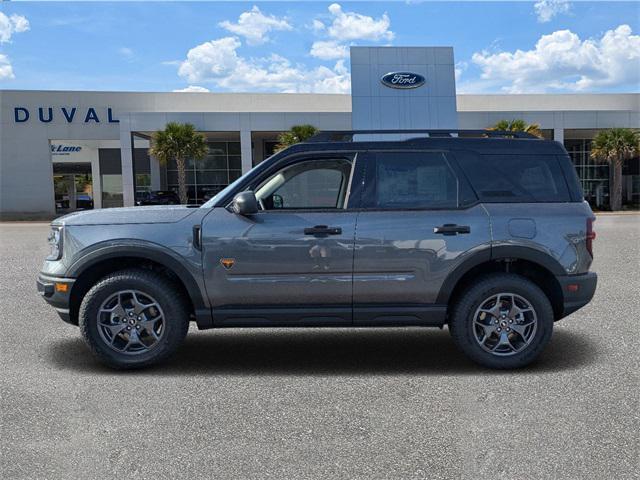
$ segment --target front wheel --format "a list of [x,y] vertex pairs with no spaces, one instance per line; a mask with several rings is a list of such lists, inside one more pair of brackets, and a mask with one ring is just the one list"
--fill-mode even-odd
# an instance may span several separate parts
[[548,298],[539,287],[527,279],[518,275],[501,273],[487,275],[481,278],[471,287],[461,295],[454,307],[449,323],[449,328],[454,342],[466,355],[476,362],[489,368],[504,369],[524,367],[534,361],[550,341],[554,320],[553,310]]
[[187,333],[189,322],[187,305],[179,289],[168,278],[155,272],[139,269],[130,269],[108,275],[91,288],[82,301],[79,313],[79,323],[82,334],[88,345],[99,360],[111,367],[121,369],[142,368],[162,361],[177,349]]

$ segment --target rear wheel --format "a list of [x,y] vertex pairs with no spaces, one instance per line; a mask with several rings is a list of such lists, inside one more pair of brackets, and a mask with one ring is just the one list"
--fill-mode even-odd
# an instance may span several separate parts
[[113,368],[142,368],[162,361],[177,349],[187,333],[189,321],[187,305],[181,293],[174,283],[164,276],[154,272],[138,269],[132,269],[114,273],[100,280],[85,296],[80,307],[79,320],[82,335],[93,352],[102,362]]
[[454,341],[465,354],[477,363],[492,368],[503,369],[523,367],[536,359],[550,340],[554,321],[553,311],[549,300],[539,287],[524,277],[512,274],[492,274],[480,278],[474,285],[461,295],[453,309],[449,324],[450,331]]

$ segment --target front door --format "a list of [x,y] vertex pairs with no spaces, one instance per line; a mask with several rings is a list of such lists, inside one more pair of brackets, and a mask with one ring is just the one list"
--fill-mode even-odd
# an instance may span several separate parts
[[94,209],[94,203],[91,163],[87,162],[53,162],[53,177],[55,197],[55,211],[57,216],[79,210]]
[[267,172],[251,186],[262,208],[257,214],[246,216],[238,215],[225,208],[217,208],[206,217],[202,226],[203,250],[206,288],[213,308],[214,322],[218,325],[261,325],[350,324],[352,315],[352,274],[356,216],[349,188],[355,162],[354,157],[311,157],[307,156]]
[[489,253],[491,236],[488,215],[482,206],[475,204],[475,196],[456,168],[450,153],[437,151],[370,152],[366,160],[366,188],[363,195],[361,212],[358,218],[354,264],[354,324],[442,324],[447,305],[437,305],[438,294],[448,274],[468,256],[484,249]]

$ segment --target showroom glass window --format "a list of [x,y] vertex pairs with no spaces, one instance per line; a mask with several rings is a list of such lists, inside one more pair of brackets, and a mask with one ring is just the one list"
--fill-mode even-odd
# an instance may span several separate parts
[[[232,141],[217,141],[208,143],[209,151],[206,157],[201,160],[187,159],[186,166],[187,186],[189,203],[200,204],[205,202],[241,175],[240,142]],[[178,192],[178,173],[175,161],[170,161],[167,166],[166,179],[168,189]]]
[[609,165],[605,163],[595,162],[590,156],[592,139],[565,139],[564,145],[568,152],[575,167],[583,189],[585,199],[594,206],[601,207],[609,204]]

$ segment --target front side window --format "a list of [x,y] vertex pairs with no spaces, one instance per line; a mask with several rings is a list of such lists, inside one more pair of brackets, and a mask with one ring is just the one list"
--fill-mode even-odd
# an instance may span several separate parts
[[381,152],[376,154],[376,184],[372,207],[390,209],[419,209],[456,208],[458,204],[458,180],[443,154],[439,152]]
[[348,185],[352,167],[352,163],[345,159],[320,159],[303,161],[286,167],[271,176],[255,189],[256,197],[263,210],[305,209],[341,209],[345,207]]

